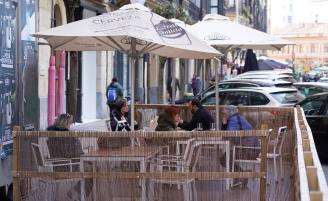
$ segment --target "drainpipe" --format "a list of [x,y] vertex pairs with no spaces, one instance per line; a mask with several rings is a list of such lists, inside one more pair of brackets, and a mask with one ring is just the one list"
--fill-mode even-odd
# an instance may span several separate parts
[[49,125],[53,124],[55,117],[55,83],[56,75],[55,60],[55,56],[51,56],[50,59],[50,63],[48,71],[48,125]]
[[66,57],[65,51],[62,51],[60,55],[60,64],[58,70],[58,83],[57,92],[56,109],[56,115],[58,116],[60,114],[64,113],[64,109],[65,87],[65,55]]

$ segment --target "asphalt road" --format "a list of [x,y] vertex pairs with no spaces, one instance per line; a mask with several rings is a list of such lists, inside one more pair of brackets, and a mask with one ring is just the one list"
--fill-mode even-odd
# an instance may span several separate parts
[[326,161],[322,163],[320,164],[322,164],[322,168],[325,174],[326,180],[327,182],[328,180],[328,162]]

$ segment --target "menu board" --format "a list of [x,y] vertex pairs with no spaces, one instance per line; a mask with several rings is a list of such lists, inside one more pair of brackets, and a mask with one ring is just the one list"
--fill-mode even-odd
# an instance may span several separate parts
[[11,0],[0,0],[0,141],[3,145],[12,144],[12,122],[14,118],[14,114],[15,96],[15,76],[16,68],[15,70],[16,58],[16,37],[15,33],[16,25],[16,8]]

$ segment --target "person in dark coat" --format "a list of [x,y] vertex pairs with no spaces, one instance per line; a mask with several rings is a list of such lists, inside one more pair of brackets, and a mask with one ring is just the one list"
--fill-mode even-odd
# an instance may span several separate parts
[[190,122],[188,124],[187,122],[179,123],[178,126],[179,127],[182,129],[190,131],[195,129],[197,126],[197,124],[201,123],[203,128],[203,130],[209,130],[210,128],[211,123],[215,123],[214,119],[208,110],[203,107],[199,99],[194,99],[190,101],[189,100],[188,107],[192,114],[192,118]]
[[[72,160],[73,164],[79,162],[80,156],[84,154],[81,143],[79,139],[75,137],[49,137],[47,141],[49,153],[51,158],[66,158]],[[73,116],[67,113],[65,114],[60,114],[55,120],[54,124],[48,127],[46,131],[68,131],[73,123]],[[80,200],[80,184],[76,184],[73,188],[75,192],[69,191],[66,195],[71,199],[75,199]],[[90,196],[93,184],[92,179],[85,179],[85,188],[86,196]],[[69,171],[68,167],[54,167],[54,171],[59,171],[64,172]],[[85,171],[92,170],[91,164],[85,162]],[[79,169],[73,165],[73,171],[79,171]]]
[[259,69],[257,59],[255,54],[252,49],[247,49],[246,53],[245,62],[243,70],[243,72],[252,71],[260,70]]
[[[79,158],[83,153],[82,146],[80,140],[74,137],[50,137],[47,142],[50,156],[52,158]],[[69,114],[60,114],[55,120],[54,124],[48,127],[47,130],[50,131],[69,131],[69,129],[73,122],[73,116]]]
[[158,123],[157,128],[156,126],[156,131],[175,131],[177,128],[177,126],[180,121],[180,110],[178,107],[174,106],[170,106],[164,110],[164,112],[159,114]]

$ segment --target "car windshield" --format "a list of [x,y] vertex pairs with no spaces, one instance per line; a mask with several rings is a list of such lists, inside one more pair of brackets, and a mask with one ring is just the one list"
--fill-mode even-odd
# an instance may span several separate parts
[[283,103],[296,103],[304,98],[302,96],[295,91],[287,92],[281,91],[283,92],[279,92],[271,93],[271,94],[278,102]]

